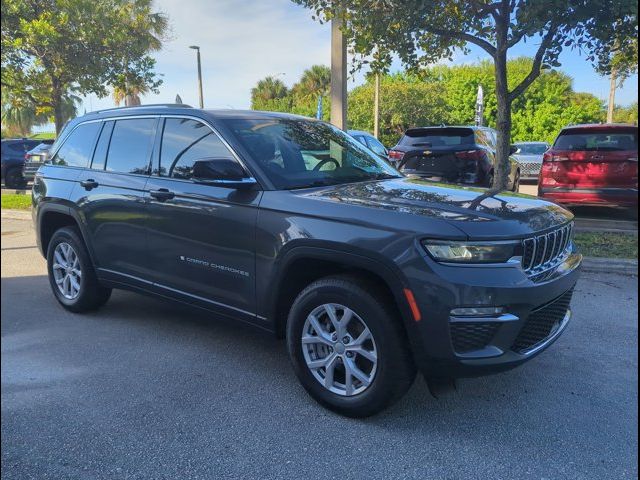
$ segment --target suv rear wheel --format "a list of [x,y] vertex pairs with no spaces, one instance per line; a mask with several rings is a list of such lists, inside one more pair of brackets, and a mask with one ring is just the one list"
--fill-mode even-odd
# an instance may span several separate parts
[[299,294],[290,311],[287,326],[287,343],[290,358],[296,374],[304,387],[313,398],[324,406],[341,414],[353,417],[366,417],[379,412],[399,399],[410,387],[415,377],[415,368],[400,321],[394,307],[381,299],[384,295],[371,295],[377,291],[356,277],[338,276],[324,278],[312,283]]
[[51,287],[56,298],[63,307],[73,312],[83,312],[95,309],[103,305],[109,298],[111,294],[111,289],[103,287],[99,283],[85,246],[77,229],[72,227],[64,227],[54,233],[49,243],[47,251],[47,260],[48,274]]

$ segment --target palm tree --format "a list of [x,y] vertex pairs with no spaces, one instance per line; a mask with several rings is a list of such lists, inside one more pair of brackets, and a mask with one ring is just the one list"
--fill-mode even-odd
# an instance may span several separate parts
[[147,85],[133,85],[129,82],[126,87],[127,91],[126,92],[124,87],[117,86],[113,87],[113,91],[112,95],[116,106],[120,106],[123,101],[126,106],[141,105],[141,96],[149,92],[149,89]]
[[289,92],[285,84],[281,81],[271,76],[267,76],[267,77],[259,81],[255,87],[251,91],[251,98],[252,108],[257,103],[286,97]]
[[168,18],[165,14],[159,12],[153,13],[153,0],[130,0],[123,5],[120,15],[136,21],[128,22],[133,26],[130,33],[131,49],[123,54],[118,80],[114,81],[112,94],[117,107],[124,101],[125,105],[139,105],[141,101],[140,96],[146,94],[151,90],[155,91],[161,82],[147,76],[139,77],[132,72],[130,67],[138,63],[155,62],[145,54],[161,50],[163,41],[167,39],[169,27]]
[[302,99],[308,100],[311,99],[315,100],[321,95],[327,95],[330,89],[331,77],[331,71],[329,67],[322,65],[314,65],[303,72],[301,79],[293,88],[295,95]]
[[18,97],[11,94],[8,88],[3,88],[1,98],[1,118],[3,129],[17,133],[21,136],[28,136],[31,132],[32,127],[47,121],[46,115],[37,113],[35,105],[23,97]]

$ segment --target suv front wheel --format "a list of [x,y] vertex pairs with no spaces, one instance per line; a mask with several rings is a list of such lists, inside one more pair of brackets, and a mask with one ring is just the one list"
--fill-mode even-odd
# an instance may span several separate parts
[[63,307],[73,312],[83,312],[95,309],[103,305],[109,298],[111,294],[111,289],[103,287],[99,283],[85,246],[76,228],[70,227],[64,227],[54,233],[49,243],[47,251],[47,259],[48,275],[51,287],[56,298]]
[[384,293],[376,295],[375,287],[362,283],[359,277],[337,276],[316,280],[300,293],[292,306],[287,323],[287,342],[289,354],[296,374],[304,387],[313,398],[326,407],[346,416],[365,417],[379,412],[399,399],[410,387],[415,377],[415,369],[400,321],[393,305],[383,299]]

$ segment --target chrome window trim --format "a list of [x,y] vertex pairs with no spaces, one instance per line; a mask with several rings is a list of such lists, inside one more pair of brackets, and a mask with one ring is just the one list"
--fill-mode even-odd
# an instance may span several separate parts
[[[253,175],[251,171],[237,153],[215,127],[214,127],[206,120],[201,117],[193,115],[164,113],[160,114],[151,114],[129,115],[111,116],[103,118],[81,121],[76,125],[65,135],[60,144],[52,153],[50,158],[53,159],[59,149],[73,132],[80,126],[85,124],[92,123],[122,120],[129,119],[152,118],[184,118],[199,121],[211,130],[229,151],[234,158],[250,176],[246,179],[257,183],[263,190],[264,187]],[[171,177],[161,177],[158,175],[148,174],[150,175],[134,174],[147,177],[154,176],[158,178],[164,178],[171,179]],[[176,179],[171,180],[179,180],[193,183],[192,180]],[[127,173],[125,172],[108,172],[111,173]],[[90,168],[88,167],[79,167],[82,168]]]

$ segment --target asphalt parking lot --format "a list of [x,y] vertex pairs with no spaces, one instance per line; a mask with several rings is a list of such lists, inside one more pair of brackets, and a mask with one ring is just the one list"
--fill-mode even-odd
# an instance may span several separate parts
[[542,355],[516,370],[490,377],[460,381],[457,391],[437,400],[431,397],[421,377],[402,401],[385,413],[365,420],[344,419],[317,406],[298,384],[287,361],[284,343],[264,334],[160,301],[119,291],[103,309],[90,315],[73,315],[58,306],[49,290],[44,262],[37,252],[30,221],[2,218],[2,369],[2,479],[238,479],[261,478],[324,479],[396,478],[435,479],[610,479],[637,478],[637,358],[637,277],[606,274],[584,274],[577,286],[573,304],[574,318],[564,335]]

